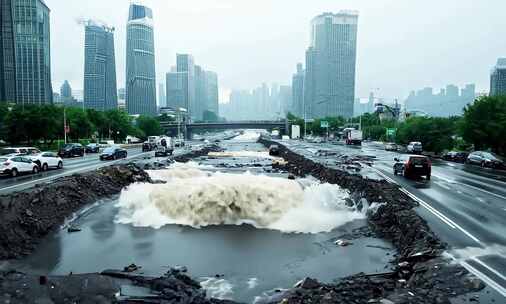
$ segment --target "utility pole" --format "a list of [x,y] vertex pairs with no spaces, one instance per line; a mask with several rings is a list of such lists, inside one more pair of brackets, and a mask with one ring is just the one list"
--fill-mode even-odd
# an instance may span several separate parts
[[65,107],[63,107],[64,121],[63,120],[64,124],[64,144],[67,144],[67,128],[66,115],[66,111]]

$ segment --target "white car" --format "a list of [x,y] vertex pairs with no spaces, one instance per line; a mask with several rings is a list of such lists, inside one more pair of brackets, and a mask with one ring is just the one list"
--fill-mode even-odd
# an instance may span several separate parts
[[42,171],[46,171],[50,168],[64,169],[63,168],[63,162],[62,158],[57,155],[56,153],[50,152],[43,152],[33,155],[29,155],[29,157],[33,162],[37,164]]
[[39,166],[31,160],[28,156],[20,155],[10,156],[0,157],[0,173],[5,174],[12,175],[10,176],[15,177],[19,175],[19,173],[31,173],[35,174],[39,172]]

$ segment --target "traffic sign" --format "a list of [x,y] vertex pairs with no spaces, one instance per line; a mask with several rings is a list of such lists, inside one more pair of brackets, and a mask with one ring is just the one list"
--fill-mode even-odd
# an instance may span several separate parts
[[387,128],[386,131],[386,135],[389,136],[395,136],[396,134],[397,129],[395,128]]
[[321,121],[321,128],[329,128],[329,122],[327,121]]

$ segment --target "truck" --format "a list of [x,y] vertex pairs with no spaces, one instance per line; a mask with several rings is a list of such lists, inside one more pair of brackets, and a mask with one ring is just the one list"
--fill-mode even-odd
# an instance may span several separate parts
[[299,139],[300,137],[300,126],[298,125],[292,125],[292,133],[291,138],[294,139]]
[[175,144],[173,138],[165,136],[162,136],[158,138],[158,139],[155,150],[155,157],[166,157],[173,154]]
[[363,133],[361,130],[357,130],[352,128],[348,128],[343,130],[343,137],[347,145],[361,145],[362,143],[363,137]]

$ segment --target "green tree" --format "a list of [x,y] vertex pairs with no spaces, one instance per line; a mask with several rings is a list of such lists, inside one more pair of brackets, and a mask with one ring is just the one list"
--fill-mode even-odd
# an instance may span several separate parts
[[126,137],[131,134],[136,134],[135,128],[134,128],[132,123],[132,119],[126,112],[119,110],[110,110],[104,113],[106,118],[106,123],[108,132],[107,133],[109,138],[111,138],[116,141],[125,141]]
[[424,150],[439,153],[443,151],[454,147],[454,139],[457,132],[456,119],[452,118],[437,118],[417,117],[413,117],[406,120],[405,122],[400,124],[397,132],[396,141],[401,144],[407,144],[413,141],[418,141],[422,143]]
[[70,128],[70,132],[69,134],[70,138],[77,141],[81,138],[90,138],[92,134],[94,126],[91,122],[88,117],[87,112],[82,109],[78,108],[65,108],[67,124],[68,124]]
[[137,118],[136,123],[137,128],[142,131],[144,137],[153,136],[157,136],[161,134],[162,132],[161,126],[159,121],[153,117],[141,115]]
[[473,143],[476,150],[492,149],[495,152],[502,155],[506,155],[506,96],[487,96],[478,98],[473,104],[465,107],[463,117],[459,125],[460,132],[464,140],[470,143]]

